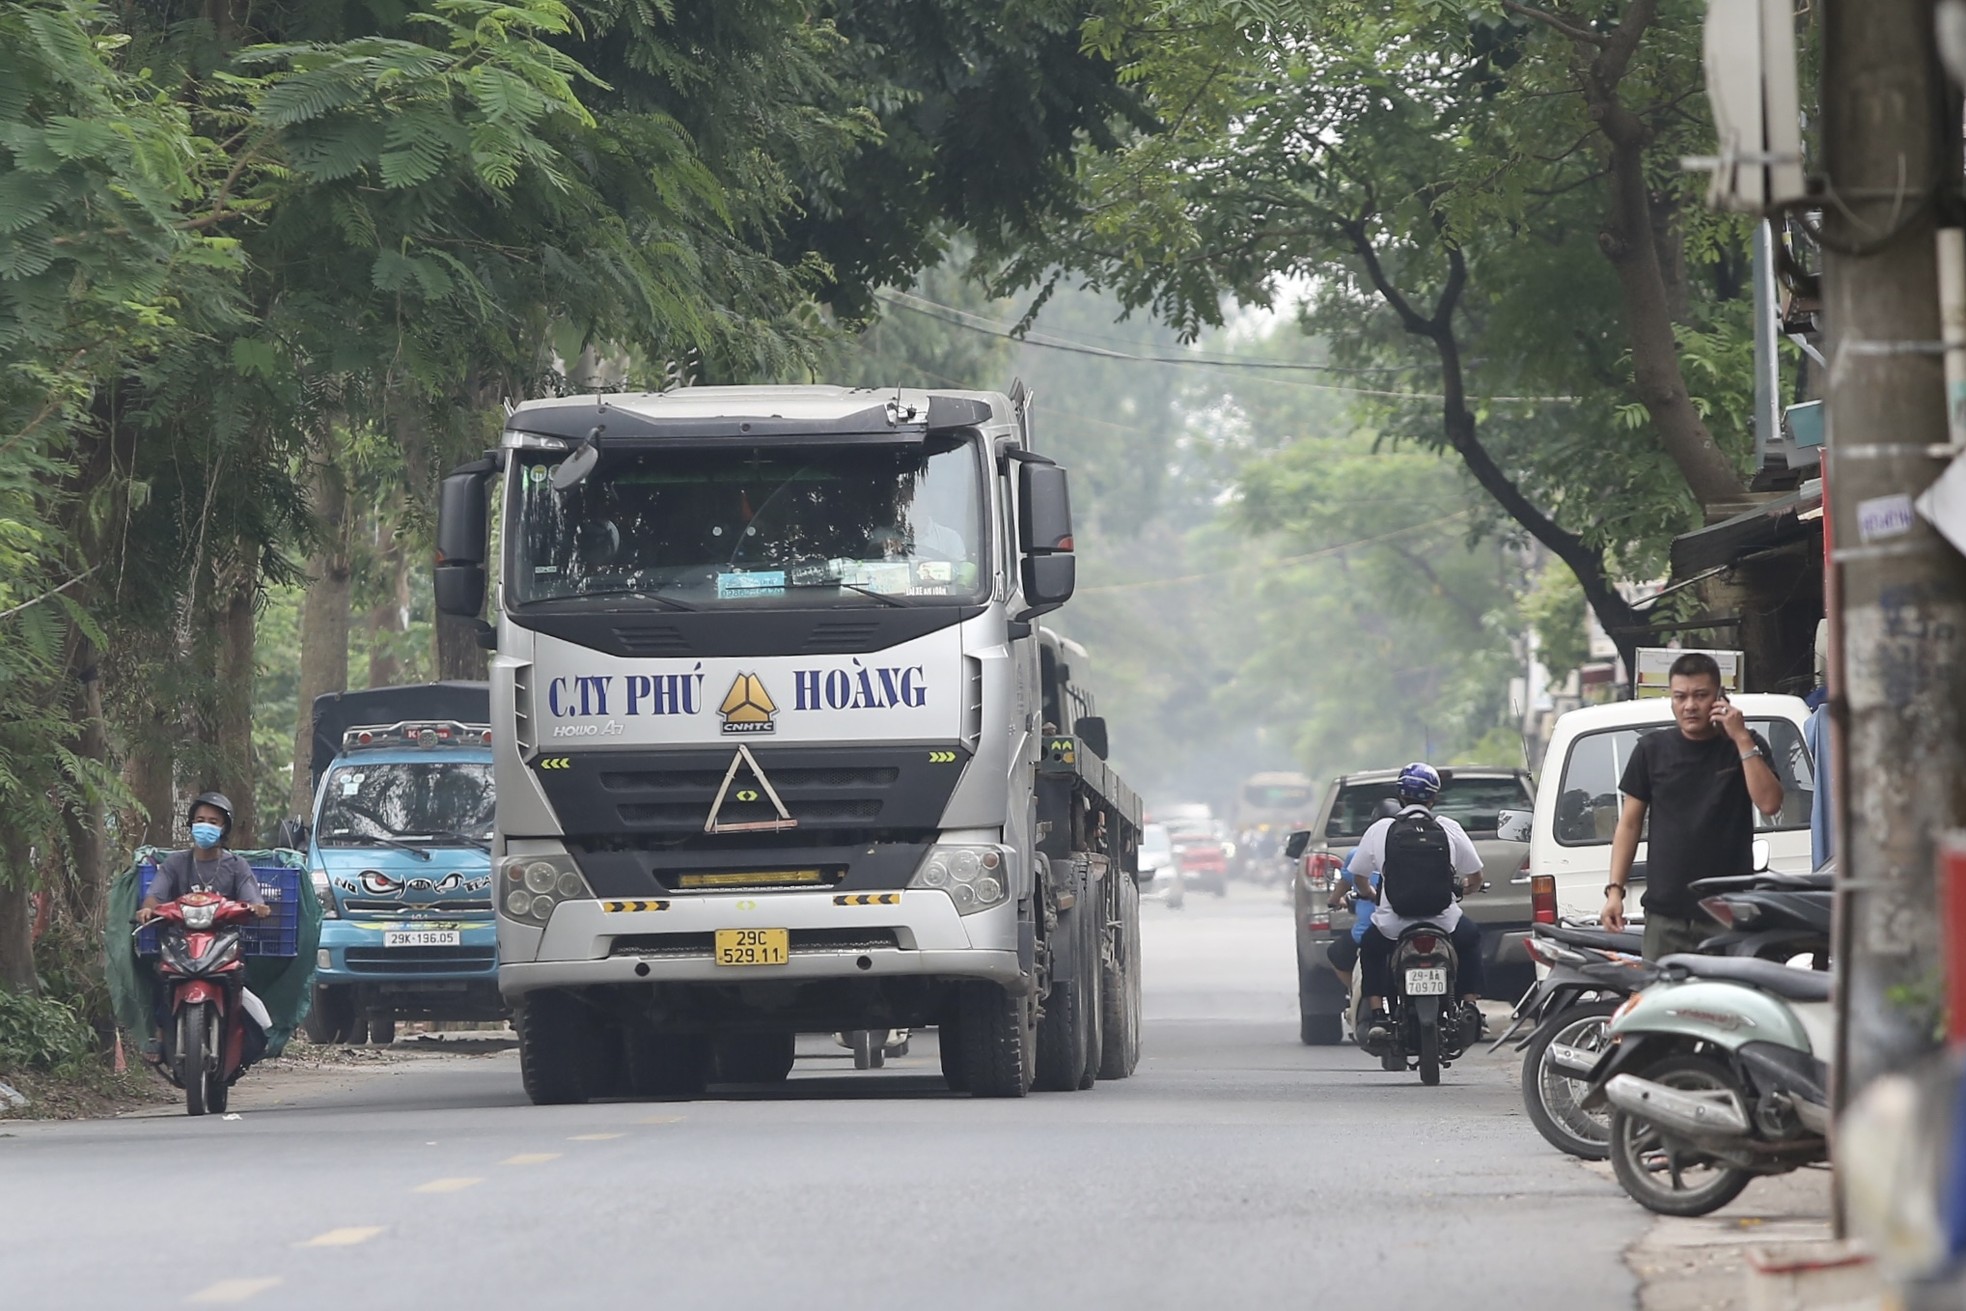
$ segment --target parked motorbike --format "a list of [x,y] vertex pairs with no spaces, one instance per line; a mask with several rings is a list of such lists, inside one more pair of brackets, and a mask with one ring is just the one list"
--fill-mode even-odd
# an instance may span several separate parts
[[1392,1038],[1380,1055],[1384,1070],[1418,1069],[1423,1085],[1438,1085],[1441,1069],[1452,1064],[1480,1034],[1468,1024],[1456,1002],[1459,962],[1448,933],[1422,922],[1407,929],[1396,942],[1392,955],[1392,986],[1386,999]]
[[1520,1076],[1525,1107],[1532,1124],[1553,1147],[1582,1159],[1601,1160],[1608,1154],[1609,1114],[1603,1110],[1584,1110],[1583,1103],[1591,1088],[1586,1080],[1609,1043],[1608,1020],[1624,999],[1657,977],[1657,970],[1640,959],[1641,935],[1578,927],[1538,924],[1524,949],[1548,971],[1517,1004],[1508,1028],[1490,1049],[1497,1050],[1528,1027],[1515,1046],[1524,1053]]
[[1827,1159],[1829,1060],[1834,1045],[1830,974],[1751,958],[1676,954],[1659,961],[1662,978],[1621,1005],[1609,1024],[1614,1044],[1593,1069],[1585,1107],[1610,1106],[1609,1151],[1615,1174],[1629,1196],[1654,1213],[1681,1216],[1705,1215],[1728,1203],[1757,1175],[1786,1173]]
[[1741,887],[1736,879],[1703,880],[1692,886],[1703,907],[1723,928],[1701,944],[1701,954],[1747,956],[1783,963],[1804,955],[1812,957],[1816,968],[1827,968],[1832,914],[1832,892],[1815,886],[1815,875],[1797,879],[1770,878]]
[[245,986],[239,927],[255,918],[251,906],[210,893],[195,892],[154,908],[159,948],[157,970],[168,997],[169,1020],[163,1025],[164,1069],[171,1081],[185,1091],[187,1113],[194,1116],[225,1111],[232,1082],[263,1052],[270,1018]]

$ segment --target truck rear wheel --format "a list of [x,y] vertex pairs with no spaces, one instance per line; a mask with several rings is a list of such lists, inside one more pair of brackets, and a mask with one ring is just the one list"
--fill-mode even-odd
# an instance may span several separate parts
[[786,1033],[746,1033],[721,1035],[715,1042],[715,1077],[718,1082],[750,1084],[778,1083],[787,1079],[796,1061],[796,1034]]
[[713,1056],[711,1041],[707,1035],[661,1033],[643,1022],[633,1021],[626,1026],[625,1048],[628,1083],[633,1095],[640,1097],[693,1097],[701,1094],[709,1081]]
[[1123,1079],[1134,1073],[1139,1059],[1142,994],[1138,885],[1123,872],[1119,877],[1119,920],[1109,931],[1110,954],[1103,957],[1102,1000],[1102,1052],[1097,1075],[1103,1079]]
[[964,1084],[973,1097],[1023,1097],[1031,1090],[1035,1068],[1036,1029],[1034,999],[1031,995],[1016,996],[992,982],[976,981],[964,986],[958,1030]]
[[1071,1091],[1090,1087],[1096,1077],[1102,1054],[1100,997],[1102,916],[1088,872],[1079,862],[1074,862],[1072,875],[1075,904],[1062,913],[1052,956],[1052,980],[1038,1028],[1035,1087],[1045,1091]]
[[587,1007],[568,995],[546,991],[531,993],[514,1011],[523,1087],[534,1105],[585,1103],[593,1093],[585,1077],[591,1061],[590,1045],[601,1040],[602,1031],[597,1019]]

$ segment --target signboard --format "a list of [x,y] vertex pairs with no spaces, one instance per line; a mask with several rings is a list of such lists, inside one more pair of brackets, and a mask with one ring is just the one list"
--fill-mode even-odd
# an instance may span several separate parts
[[[1636,669],[1635,686],[1637,698],[1661,698],[1670,695],[1668,669],[1677,658],[1693,652],[1686,649],[1664,648],[1638,648],[1636,652]],[[1729,650],[1704,650],[1699,653],[1711,656],[1720,668],[1722,693],[1731,697],[1741,692],[1744,669],[1744,652]]]

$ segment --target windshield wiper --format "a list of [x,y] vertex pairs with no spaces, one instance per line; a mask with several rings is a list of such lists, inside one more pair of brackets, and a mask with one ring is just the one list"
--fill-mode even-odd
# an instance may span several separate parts
[[912,603],[895,596],[879,592],[863,585],[841,580],[828,580],[789,582],[785,585],[788,590],[827,587],[850,591],[867,596],[889,605],[901,608],[911,608]]
[[428,851],[414,844],[393,838],[370,834],[350,833],[336,833],[327,835],[331,840],[330,845],[370,846],[379,845],[405,851],[424,861],[433,859]]
[[431,831],[428,836],[434,839],[443,839],[474,847],[488,853],[490,849],[489,841],[455,830],[439,829]]
[[593,597],[631,597],[638,600],[649,601],[674,610],[695,612],[699,607],[672,597],[661,591],[650,591],[633,587],[603,587],[580,590],[568,597],[554,599],[583,599]]

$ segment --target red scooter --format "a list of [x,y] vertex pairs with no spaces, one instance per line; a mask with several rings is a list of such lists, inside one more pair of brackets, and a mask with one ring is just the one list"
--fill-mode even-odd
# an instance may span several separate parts
[[163,1025],[164,1072],[185,1091],[188,1115],[225,1111],[231,1083],[264,1051],[266,1021],[263,1010],[245,989],[240,926],[255,919],[251,906],[206,892],[194,892],[157,906],[152,923],[158,928],[158,974],[169,995],[169,1021]]

